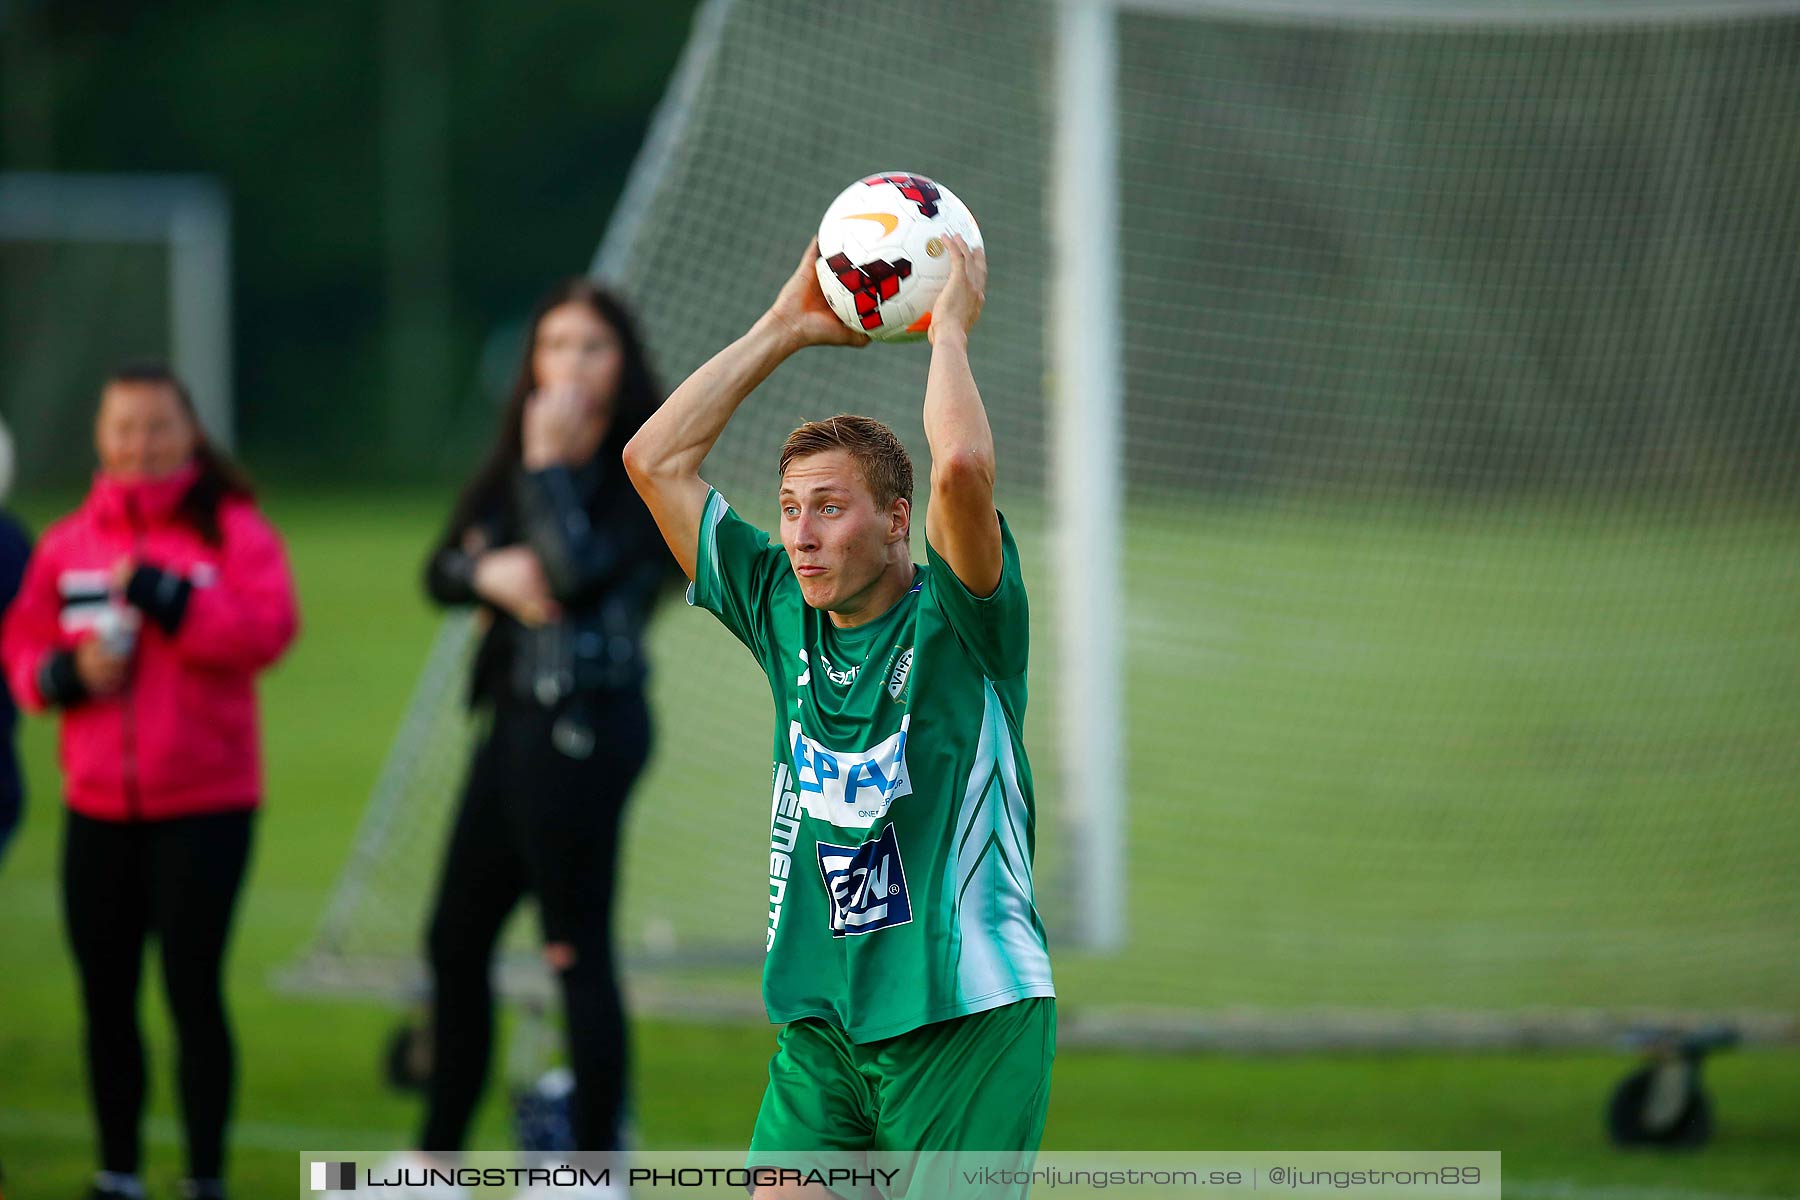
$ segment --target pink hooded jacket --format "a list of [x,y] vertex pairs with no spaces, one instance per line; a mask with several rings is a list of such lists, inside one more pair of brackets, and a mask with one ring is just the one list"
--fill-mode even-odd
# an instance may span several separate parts
[[[212,545],[176,511],[198,471],[191,465],[169,478],[124,482],[100,475],[80,508],[45,531],[0,634],[0,658],[18,704],[31,712],[45,709],[44,672],[49,661],[121,615],[137,629],[129,683],[118,695],[77,699],[62,714],[60,756],[67,802],[82,815],[109,820],[149,820],[256,807],[263,795],[253,676],[278,658],[297,633],[297,608],[290,573],[278,535],[247,498],[230,495],[218,505],[219,545]],[[107,593],[113,566],[128,557],[190,585],[173,634],[134,608],[121,613]]]

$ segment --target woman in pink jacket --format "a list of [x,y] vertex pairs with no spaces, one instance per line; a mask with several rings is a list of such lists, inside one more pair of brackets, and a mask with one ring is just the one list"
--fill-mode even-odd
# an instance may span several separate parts
[[63,868],[63,904],[85,1007],[87,1075],[99,1131],[101,1163],[92,1198],[141,1197],[139,1130],[145,1090],[144,1051],[135,1013],[146,940],[154,933],[179,1045],[179,1088],[188,1155],[187,1197],[223,1198],[224,1136],[234,1077],[233,1050],[221,987],[224,953],[262,791],[254,680],[291,643],[298,625],[293,587],[280,540],[257,510],[242,472],[208,444],[184,386],[164,367],[143,364],[114,372],[104,387],[95,431],[100,469],[87,500],[42,537],[0,636],[0,655],[16,700],[27,710],[61,709],[60,759],[68,808]]

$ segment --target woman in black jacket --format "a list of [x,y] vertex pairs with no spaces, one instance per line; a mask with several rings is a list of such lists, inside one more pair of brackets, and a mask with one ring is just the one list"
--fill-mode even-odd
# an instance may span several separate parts
[[579,1150],[616,1150],[627,1068],[626,1037],[610,931],[621,811],[648,754],[652,731],[643,693],[645,621],[676,568],[621,464],[621,450],[661,400],[631,316],[617,299],[585,278],[560,283],[539,303],[494,449],[464,491],[427,571],[428,591],[441,605],[480,604],[489,624],[474,665],[469,703],[491,711],[491,721],[473,759],[448,848],[427,939],[434,984],[433,1067],[420,1149],[432,1156],[459,1151],[488,1072],[494,1009],[489,963],[506,918],[527,891],[537,899],[545,954],[563,992],[575,1089],[571,1116]]

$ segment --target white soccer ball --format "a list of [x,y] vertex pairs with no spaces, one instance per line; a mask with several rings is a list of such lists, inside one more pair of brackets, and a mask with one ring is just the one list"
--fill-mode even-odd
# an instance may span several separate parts
[[850,328],[882,341],[915,341],[927,336],[931,309],[951,273],[952,259],[943,239],[952,234],[961,234],[972,249],[982,245],[980,231],[969,209],[945,187],[922,175],[897,171],[872,174],[847,187],[828,207],[819,227],[819,257],[815,265],[822,290],[833,311]]

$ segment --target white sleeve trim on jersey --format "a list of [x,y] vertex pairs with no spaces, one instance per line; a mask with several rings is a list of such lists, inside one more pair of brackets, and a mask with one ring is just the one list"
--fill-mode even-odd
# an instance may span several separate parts
[[[956,990],[962,999],[1000,994],[1052,994],[1047,950],[1038,934],[1026,833],[1029,817],[1002,709],[991,680],[983,680],[984,706],[978,746],[956,819],[957,867],[946,880],[946,900],[956,913]],[[1008,860],[1002,866],[988,850],[989,843]]]
[[[720,565],[716,529],[730,506],[716,489],[710,489],[701,524],[701,544],[705,551],[713,585],[716,592],[720,582]],[[698,578],[688,585],[685,596],[687,605],[696,606]]]

